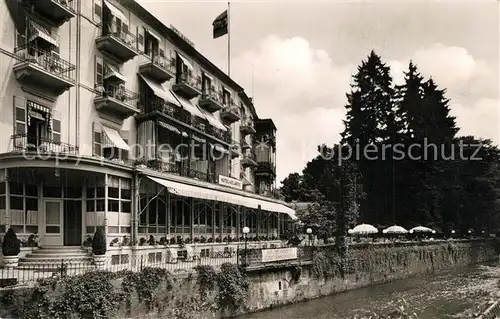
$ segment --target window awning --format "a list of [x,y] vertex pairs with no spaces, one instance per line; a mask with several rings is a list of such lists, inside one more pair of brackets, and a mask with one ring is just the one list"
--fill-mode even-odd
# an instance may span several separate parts
[[207,73],[205,72],[203,72],[203,75],[212,81],[213,81],[213,77]]
[[152,29],[148,28],[146,30],[150,35],[158,40],[158,42],[161,42],[162,37],[154,31]]
[[216,116],[214,113],[209,112],[202,108],[199,108],[200,110],[204,115],[210,124],[218,129],[223,131],[227,131],[227,129],[226,127],[219,118],[218,114],[218,112]]
[[119,79],[124,82],[126,82],[126,78],[119,72],[118,68],[113,65],[108,64],[107,67],[107,72],[104,77],[104,79],[109,79],[107,78],[115,77]]
[[115,147],[124,150],[129,151],[130,149],[129,145],[125,142],[117,131],[111,128],[103,126],[103,129],[108,139],[108,143],[105,144],[105,147]]
[[181,135],[181,134],[180,130],[173,126],[165,122],[161,121],[158,122],[160,126],[174,133]]
[[171,91],[171,92],[186,111],[187,111],[194,116],[197,116],[203,119],[207,119],[197,106],[193,104],[188,100],[182,96],[178,95]]
[[181,60],[189,69],[194,70],[194,68],[188,59],[183,56],[179,53],[177,52],[178,57],[181,59]]
[[128,25],[128,19],[122,11],[117,7],[108,1],[104,0],[104,5],[109,9],[111,13],[114,17],[119,19],[123,22],[127,23]]
[[59,46],[59,44],[58,40],[54,38],[48,30],[34,21],[30,21],[31,27],[31,32],[29,41],[32,41],[37,38],[40,38],[44,40],[57,47]]
[[28,108],[32,110],[33,110],[47,114],[50,114],[50,108],[47,107],[37,103],[33,101],[28,100],[27,103]]
[[175,98],[173,94],[170,90],[166,89],[160,84],[153,80],[147,77],[140,74],[140,76],[144,81],[153,91],[156,96],[164,100],[165,102],[173,104],[179,107],[182,107],[179,101]]
[[276,212],[286,214],[293,219],[297,219],[294,210],[286,205],[253,198],[225,192],[206,188],[172,181],[164,179],[148,176],[149,179],[158,184],[166,188],[170,193],[181,196],[195,198],[218,201],[244,206],[249,208],[258,209],[259,205],[262,210],[273,212]]

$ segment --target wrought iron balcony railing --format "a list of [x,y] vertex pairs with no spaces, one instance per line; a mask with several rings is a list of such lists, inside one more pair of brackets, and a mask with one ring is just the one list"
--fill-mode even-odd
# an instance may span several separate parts
[[72,64],[60,57],[58,53],[48,50],[41,50],[31,45],[25,45],[20,47],[15,48],[14,53],[17,56],[18,60],[17,64],[27,62],[32,63],[50,73],[63,79],[74,83],[76,78],[76,67]]
[[102,25],[102,36],[110,35],[115,37],[119,39],[129,47],[135,48],[137,43],[137,35],[129,31],[128,28],[124,28],[124,24],[120,24],[115,22],[110,22]]
[[127,104],[134,107],[137,107],[139,99],[139,95],[136,93],[126,89],[122,86],[108,85],[105,83],[101,86],[98,85],[97,90],[101,97],[106,97],[113,98],[117,100]]
[[172,73],[175,73],[175,64],[171,64],[173,60],[159,55],[160,54],[154,54],[152,59],[152,63]]
[[78,155],[79,151],[78,147],[70,144],[61,142],[57,140],[51,138],[39,137],[27,134],[28,133],[18,133],[11,136],[14,151],[21,151],[32,152],[40,154],[59,154],[61,153],[73,155]]
[[217,173],[209,173],[205,171],[204,172],[200,171],[187,167],[186,163],[182,162],[170,162],[159,158],[153,159],[147,159],[143,158],[136,161],[135,164],[137,166],[143,165],[150,169],[164,173],[170,173],[177,174],[181,176],[192,178],[212,183],[216,183],[219,181],[216,179]]
[[146,113],[150,112],[157,111],[165,115],[178,120],[188,125],[192,126],[205,133],[230,144],[231,140],[231,132],[227,131],[223,131],[211,125],[206,121],[192,116],[190,113],[185,110],[167,103],[162,99],[154,97],[146,103],[140,103],[140,108],[142,113]]

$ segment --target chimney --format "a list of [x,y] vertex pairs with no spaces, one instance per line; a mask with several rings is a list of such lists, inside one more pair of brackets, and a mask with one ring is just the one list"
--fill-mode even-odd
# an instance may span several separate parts
[[250,102],[253,104],[253,97],[249,97]]

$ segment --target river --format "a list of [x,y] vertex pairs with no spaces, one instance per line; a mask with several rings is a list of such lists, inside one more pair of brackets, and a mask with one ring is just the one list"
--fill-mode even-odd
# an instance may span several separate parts
[[316,319],[341,319],[368,318],[374,314],[384,315],[398,307],[403,306],[407,313],[415,313],[419,319],[472,318],[478,310],[487,308],[487,302],[500,297],[498,282],[500,278],[500,267],[496,265],[479,265],[470,268],[434,275],[419,276],[411,278],[337,294],[293,305],[239,317],[241,319],[301,319],[305,318]]

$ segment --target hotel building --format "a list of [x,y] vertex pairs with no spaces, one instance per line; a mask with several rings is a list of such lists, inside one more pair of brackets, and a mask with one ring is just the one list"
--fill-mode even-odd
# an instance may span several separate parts
[[241,241],[243,226],[251,228],[248,237],[268,241],[279,238],[295,218],[294,210],[272,197],[276,173],[276,128],[272,120],[259,118],[252,100],[239,85],[201,54],[189,40],[173,27],[166,26],[133,0],[0,0],[2,19],[0,37],[1,107],[0,128],[0,235],[12,227],[20,238],[37,233],[42,246],[78,246],[100,226],[104,226],[108,242],[126,237],[135,245],[153,236],[156,240],[177,238],[218,243]]

